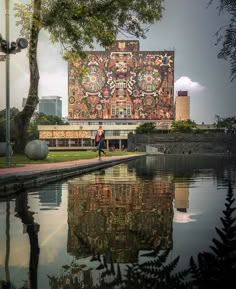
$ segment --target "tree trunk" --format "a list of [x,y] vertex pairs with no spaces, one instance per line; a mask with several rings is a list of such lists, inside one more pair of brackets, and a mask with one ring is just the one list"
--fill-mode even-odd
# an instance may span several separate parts
[[14,151],[18,153],[23,153],[27,140],[27,129],[34,112],[39,101],[38,96],[39,73],[37,59],[37,50],[39,33],[41,28],[40,26],[41,4],[41,0],[33,0],[33,7],[32,22],[30,34],[29,49],[29,57],[30,79],[30,85],[27,99],[26,104],[22,111],[16,116],[14,120],[15,130],[15,140]]

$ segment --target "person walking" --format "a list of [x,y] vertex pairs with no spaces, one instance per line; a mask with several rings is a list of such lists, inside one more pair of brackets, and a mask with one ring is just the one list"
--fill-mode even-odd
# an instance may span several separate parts
[[104,141],[105,137],[104,132],[103,132],[100,138],[100,140],[97,146],[98,152],[98,156],[100,161],[101,159],[101,154],[102,152],[105,156],[106,154],[106,153],[103,148],[104,148]]
[[101,139],[101,137],[104,133],[104,131],[101,125],[100,125],[96,133],[95,138],[95,146],[99,146],[98,145]]

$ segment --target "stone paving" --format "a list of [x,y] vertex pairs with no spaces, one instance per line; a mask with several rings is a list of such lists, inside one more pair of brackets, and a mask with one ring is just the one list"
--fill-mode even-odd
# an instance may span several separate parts
[[21,166],[15,167],[4,168],[0,169],[0,198],[7,197],[25,190],[30,188],[35,187],[41,186],[47,183],[57,181],[63,179],[69,178],[74,176],[100,169],[112,166],[116,164],[128,161],[141,156],[136,154],[137,155],[115,156],[109,156],[103,157],[100,161],[96,158],[92,159],[87,159],[64,162],[41,164],[25,164]]

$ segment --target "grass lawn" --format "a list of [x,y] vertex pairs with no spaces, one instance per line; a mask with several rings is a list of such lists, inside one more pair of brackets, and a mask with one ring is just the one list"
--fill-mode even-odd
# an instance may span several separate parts
[[[14,154],[12,155],[10,163],[11,163],[11,167],[15,167],[20,166],[24,164],[33,164],[48,163],[61,162],[77,160],[82,159],[89,159],[98,157],[98,152],[94,151],[57,151],[55,152],[49,152],[47,158],[44,160],[30,160],[24,155]],[[107,156],[121,156],[125,155],[134,154],[134,152],[120,151],[116,150],[118,151],[110,152],[107,151]],[[2,168],[6,167],[6,160],[5,155],[4,157],[0,157],[0,168]]]

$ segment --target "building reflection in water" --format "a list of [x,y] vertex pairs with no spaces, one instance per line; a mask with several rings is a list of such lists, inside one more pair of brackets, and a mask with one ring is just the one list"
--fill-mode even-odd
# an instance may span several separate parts
[[189,206],[189,189],[190,185],[189,180],[187,180],[183,178],[179,178],[175,179],[175,185],[174,204],[174,208],[175,210],[174,217],[173,221],[177,223],[187,223],[192,222],[197,220],[192,217],[201,213],[199,212],[191,212],[193,213],[188,212]]
[[181,212],[186,213],[189,207],[189,183],[186,181],[182,180],[177,182],[175,182],[175,188],[174,207],[175,207],[177,211]]
[[[169,181],[169,176],[164,176],[152,182],[139,182],[133,171],[129,171],[126,166],[117,166],[113,168],[113,175],[116,175],[116,179],[112,181],[110,177],[103,171],[99,171],[94,174],[75,179],[69,183],[68,206],[68,252],[77,258],[103,255],[106,263],[132,263],[137,261],[139,250],[151,250],[159,246],[164,249],[172,248],[173,243],[172,238],[173,206],[174,184]],[[125,175],[125,183],[122,179],[122,175]]]
[[59,182],[58,184],[54,185],[50,187],[49,185],[46,190],[47,191],[40,191],[39,194],[39,198],[41,205],[41,210],[51,210],[56,209],[61,205],[62,199],[62,186]]

